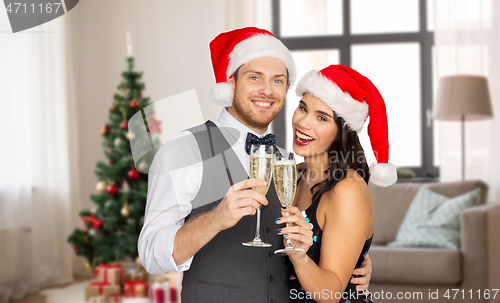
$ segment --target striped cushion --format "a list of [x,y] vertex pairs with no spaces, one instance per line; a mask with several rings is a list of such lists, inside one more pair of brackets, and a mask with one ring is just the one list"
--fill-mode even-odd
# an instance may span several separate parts
[[414,199],[399,230],[395,241],[388,244],[389,246],[398,247],[440,247],[456,249],[460,248],[460,213],[466,208],[479,204],[480,192],[479,188],[457,197],[451,198],[438,194],[422,186]]

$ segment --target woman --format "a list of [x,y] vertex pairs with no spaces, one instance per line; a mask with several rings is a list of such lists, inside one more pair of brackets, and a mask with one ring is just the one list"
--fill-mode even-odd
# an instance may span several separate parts
[[[396,180],[395,166],[388,163],[387,121],[384,102],[375,86],[365,77],[348,67],[340,65],[332,65],[318,72],[310,71],[297,85],[297,94],[302,98],[292,120],[294,135],[294,153],[304,157],[305,162],[298,165],[299,179],[294,204],[282,211],[292,215],[280,217],[280,223],[293,222],[293,226],[277,231],[293,240],[294,246],[306,249],[307,253],[296,253],[289,256],[290,266],[291,299],[297,302],[372,302],[368,295],[356,292],[355,286],[349,282],[353,268],[359,268],[370,247],[373,236],[374,211],[367,184],[369,180],[378,185],[385,186],[393,184]],[[358,136],[369,113],[370,119],[368,131],[377,161],[369,170]],[[311,234],[308,228],[312,230],[313,240],[311,245]]]

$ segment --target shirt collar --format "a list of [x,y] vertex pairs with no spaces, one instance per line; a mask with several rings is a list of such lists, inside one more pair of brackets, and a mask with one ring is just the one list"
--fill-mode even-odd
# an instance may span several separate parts
[[255,135],[260,138],[264,137],[265,136],[269,133],[268,129],[261,135],[250,129],[250,128],[243,124],[235,118],[230,114],[228,113],[226,108],[224,108],[219,117],[217,121],[218,123],[219,121],[220,126],[233,128],[239,131],[240,136],[238,140],[244,147],[245,145],[247,134],[247,133],[251,133]]

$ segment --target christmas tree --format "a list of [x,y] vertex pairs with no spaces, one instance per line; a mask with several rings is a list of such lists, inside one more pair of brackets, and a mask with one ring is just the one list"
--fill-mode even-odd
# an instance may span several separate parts
[[[147,193],[147,175],[139,173],[135,166],[131,151],[131,145],[138,146],[143,145],[150,146],[153,140],[155,147],[160,145],[158,135],[161,131],[159,121],[155,120],[153,110],[149,107],[149,114],[147,119],[142,110],[150,104],[149,98],[143,96],[145,85],[141,81],[142,73],[134,71],[134,60],[130,55],[127,59],[129,69],[122,73],[122,82],[117,86],[118,92],[114,94],[114,99],[109,111],[108,122],[102,127],[103,147],[107,162],[101,161],[97,163],[95,173],[99,180],[96,187],[97,193],[91,195],[91,199],[97,206],[91,210],[84,210],[80,212],[80,216],[85,225],[83,229],[75,229],[68,239],[77,254],[87,259],[86,268],[90,271],[98,262],[107,263],[125,260],[128,257],[134,260],[138,257],[137,246],[138,237],[143,224]],[[148,159],[136,159],[141,172],[147,172],[150,159],[154,154],[154,150],[147,155]],[[142,128],[147,135],[138,137],[132,130]],[[131,119],[136,113],[141,114],[140,119]],[[143,125],[133,125],[138,123]]]

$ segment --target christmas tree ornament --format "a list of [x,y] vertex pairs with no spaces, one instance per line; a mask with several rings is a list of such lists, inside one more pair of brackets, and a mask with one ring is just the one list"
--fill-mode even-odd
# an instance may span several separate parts
[[92,272],[93,269],[90,263],[90,262],[87,261],[85,264],[85,270],[88,272]]
[[129,170],[127,174],[129,179],[134,180],[138,179],[140,175],[139,176],[139,172],[135,169],[130,169],[132,170]]
[[108,126],[103,126],[101,129],[101,135],[109,135],[111,132]]
[[138,165],[138,169],[142,172],[145,172],[148,168],[148,164],[144,161],[140,161]]
[[91,230],[90,228],[89,234],[90,236],[95,237],[97,234],[97,230],[96,228],[92,228]]
[[114,184],[111,184],[106,187],[106,191],[111,195],[115,195],[118,191],[118,187]]
[[110,109],[111,111],[115,111],[117,107],[114,105],[112,105]]
[[128,122],[126,121],[122,121],[120,124],[120,128],[124,130],[128,130]]
[[135,133],[131,132],[132,131],[128,131],[126,136],[129,141],[134,140],[135,138]]
[[135,100],[133,100],[130,104],[130,106],[132,109],[136,109],[139,105],[139,103]]
[[122,208],[120,212],[123,217],[128,217],[130,214],[130,210],[128,204],[128,202],[126,201]]
[[123,142],[122,138],[118,137],[116,139],[115,137],[114,143],[113,141],[115,147],[120,147]]
[[95,215],[97,212],[97,207],[93,207],[90,211],[91,211],[91,213]]
[[113,149],[108,149],[107,152],[109,154],[113,154]]
[[129,192],[130,188],[127,182],[125,181],[122,182],[122,187],[121,191],[126,194]]
[[105,192],[108,185],[106,182],[107,181],[101,180],[103,181],[98,182],[96,186],[96,190],[100,193],[104,193]]

